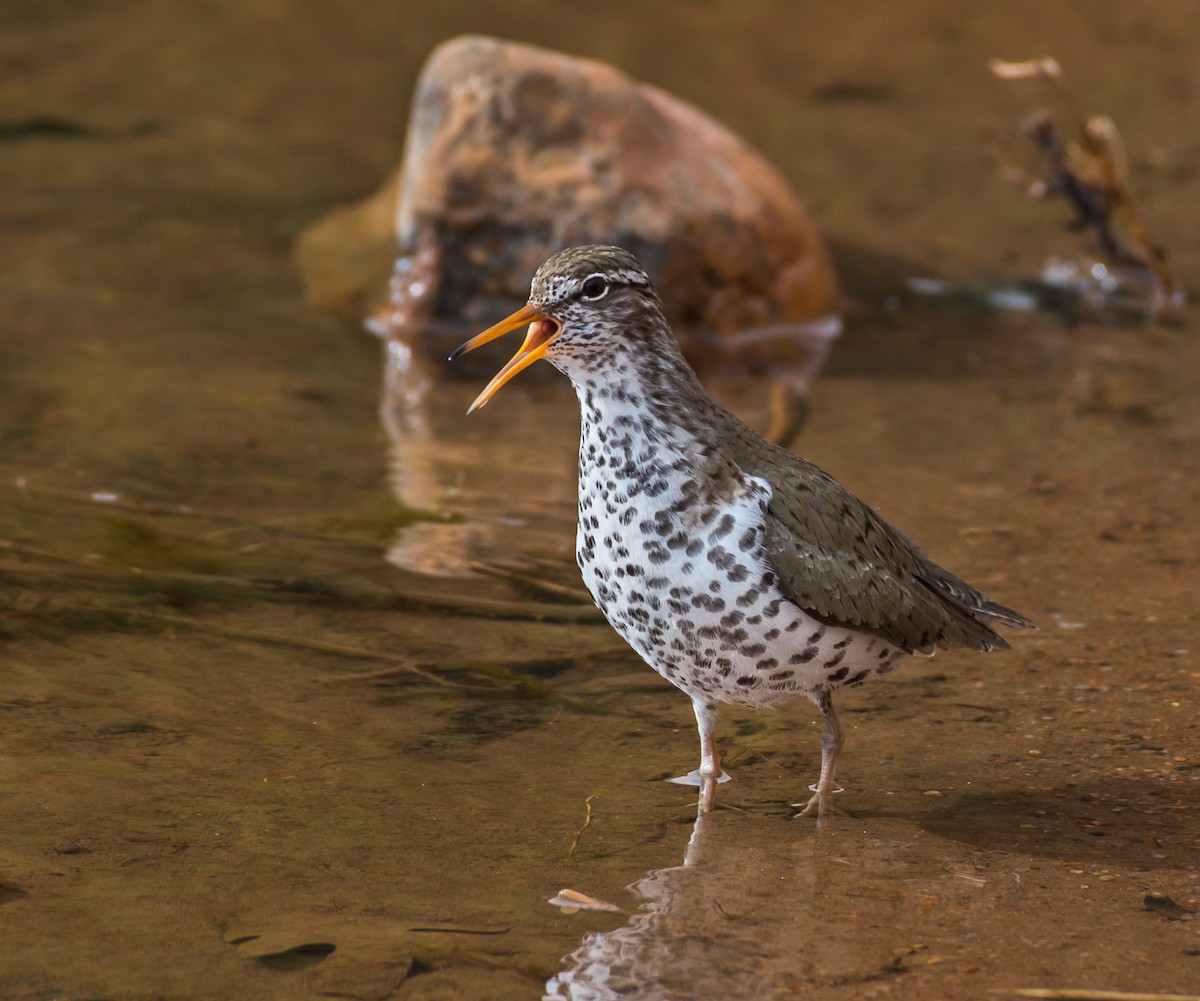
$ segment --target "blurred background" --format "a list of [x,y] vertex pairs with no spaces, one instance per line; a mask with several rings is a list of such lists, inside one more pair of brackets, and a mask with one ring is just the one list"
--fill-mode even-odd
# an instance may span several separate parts
[[[697,0],[606,5],[212,0],[204,2],[5,0],[0,12],[0,627],[5,646],[0,699],[0,919],[7,927],[0,993],[7,997],[536,997],[588,934],[594,959],[622,928],[664,996],[766,996],[819,988],[822,997],[957,996],[1038,985],[1176,991],[1200,981],[1194,926],[1142,908],[1146,893],[1196,907],[1200,762],[1196,646],[1200,362],[1187,307],[1166,323],[1122,324],[1045,307],[997,308],[986,293],[1038,275],[1047,257],[1087,251],[1064,202],[1036,202],[1002,179],[985,137],[993,129],[1037,172],[1020,123],[1055,97],[1042,81],[997,81],[986,61],[1055,56],[1087,112],[1112,116],[1128,150],[1128,181],[1185,290],[1196,287],[1199,35],[1191,2],[980,5]],[[463,32],[495,35],[605,61],[696,105],[736,131],[791,182],[828,242],[844,291],[845,330],[810,394],[810,415],[793,447],[830,470],[947,565],[1042,626],[1003,657],[940,656],[850,697],[843,771],[856,820],[833,842],[788,819],[790,803],[815,775],[816,725],[811,706],[727,722],[730,805],[698,839],[687,793],[658,781],[695,756],[687,703],[621,646],[580,593],[572,565],[575,408],[559,380],[514,384],[469,426],[461,414],[483,382],[430,363],[421,397],[438,410],[397,412],[382,392],[388,363],[376,337],[307,306],[292,255],[300,233],[330,211],[373,193],[399,165],[416,74],[434,45]],[[431,528],[483,526],[490,555],[434,577],[393,554]],[[564,915],[545,902],[564,886],[614,901],[627,912]],[[713,899],[737,919],[736,963],[714,948]],[[724,387],[761,424],[762,393],[743,385]],[[909,278],[937,279],[937,295],[915,294]]]

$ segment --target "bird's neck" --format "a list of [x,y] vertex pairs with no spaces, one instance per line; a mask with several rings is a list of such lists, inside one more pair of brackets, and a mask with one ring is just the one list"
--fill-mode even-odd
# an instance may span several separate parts
[[606,357],[602,365],[591,364],[566,372],[576,390],[581,410],[582,454],[586,454],[589,443],[598,442],[643,456],[650,453],[668,463],[677,455],[706,451],[720,440],[720,431],[725,411],[704,388],[677,349],[640,356],[620,350]]

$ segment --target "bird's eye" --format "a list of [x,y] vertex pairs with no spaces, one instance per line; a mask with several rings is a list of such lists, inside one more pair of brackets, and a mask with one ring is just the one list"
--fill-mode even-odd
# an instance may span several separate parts
[[603,297],[609,291],[609,283],[603,275],[593,274],[586,279],[582,285],[580,294],[583,299],[594,301]]

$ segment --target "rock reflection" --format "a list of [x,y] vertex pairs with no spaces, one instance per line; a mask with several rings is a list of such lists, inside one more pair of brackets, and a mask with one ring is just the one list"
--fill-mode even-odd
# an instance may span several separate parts
[[564,959],[565,969],[547,982],[544,998],[598,1001],[634,996],[667,1000],[701,997],[730,999],[787,996],[809,984],[854,984],[898,972],[909,943],[903,915],[910,907],[908,883],[896,869],[898,845],[836,826],[842,818],[820,829],[808,820],[790,823],[778,817],[760,818],[720,811],[697,818],[681,865],[652,871],[630,888],[644,903],[626,925],[612,931],[589,933],[578,948]]
[[[445,356],[475,331],[458,327],[423,324],[401,336],[384,337],[385,371],[380,417],[389,441],[391,487],[402,506],[413,511],[415,520],[401,532],[388,552],[389,562],[408,570],[441,576],[462,576],[481,563],[534,566],[573,562],[579,410],[569,383],[547,365],[537,365],[504,388],[502,397],[485,412],[467,418],[467,409],[486,381],[505,363],[514,345],[502,345],[448,364]],[[833,323],[747,334],[727,339],[741,359],[727,358],[724,379],[705,378],[714,394],[763,433],[780,441],[790,438],[803,414],[804,394],[840,324]],[[773,357],[771,392],[764,395],[763,371]],[[785,400],[800,401],[798,410]],[[579,583],[572,569],[570,583]]]
[[[505,389],[503,408],[467,419],[466,410],[481,384],[478,369],[467,369],[468,379],[454,378],[442,357],[458,342],[448,335],[445,345],[414,346],[399,339],[387,339],[381,421],[389,440],[391,486],[401,504],[422,514],[401,532],[388,551],[389,561],[408,570],[445,576],[465,575],[480,562],[504,563],[571,560],[573,549],[576,488],[574,475],[578,421],[576,405],[565,380],[528,379]],[[483,363],[497,370],[502,363],[501,349]]]

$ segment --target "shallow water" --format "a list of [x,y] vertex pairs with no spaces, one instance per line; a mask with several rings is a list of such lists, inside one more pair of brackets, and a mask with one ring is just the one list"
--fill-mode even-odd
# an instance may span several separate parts
[[[611,4],[582,18],[570,5],[335,5],[267,0],[188,7],[129,0],[73,5],[16,1],[0,11],[0,293],[5,325],[0,347],[0,572],[5,664],[0,728],[0,996],[16,998],[535,998],[540,996],[942,998],[1037,987],[1200,993],[1200,920],[1142,902],[1152,892],[1194,909],[1200,896],[1199,604],[1200,354],[1190,325],[1132,329],[890,298],[908,274],[937,274],[959,284],[1032,274],[1050,252],[1076,252],[1060,208],[1027,203],[997,180],[978,139],[986,125],[1013,129],[1040,93],[987,77],[986,57],[1055,54],[1091,107],[1115,116],[1132,154],[1132,179],[1186,284],[1197,267],[1194,67],[1200,52],[1190,4],[1008,5],[962,13],[959,4]],[[583,599],[571,564],[574,402],[561,379],[522,377],[468,422],[461,414],[482,381],[450,376],[437,360],[397,358],[305,307],[289,256],[298,232],[328,209],[367,194],[398,162],[408,97],[421,59],[441,39],[465,30],[495,33],[607,59],[732,121],[799,187],[829,236],[851,299],[846,332],[818,384],[798,447],[917,538],[934,557],[1041,624],[1005,654],[945,653],[838,699],[847,733],[841,816],[822,827],[791,816],[819,761],[815,709],[726,714],[720,734],[730,772],[717,812],[697,828],[690,791],[659,781],[696,763],[689,705],[629,653]],[[563,913],[546,902],[564,887],[616,904],[622,912]],[[716,387],[761,426],[753,385]]]

